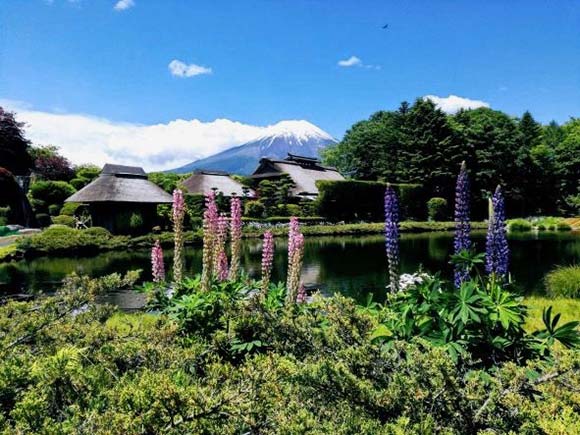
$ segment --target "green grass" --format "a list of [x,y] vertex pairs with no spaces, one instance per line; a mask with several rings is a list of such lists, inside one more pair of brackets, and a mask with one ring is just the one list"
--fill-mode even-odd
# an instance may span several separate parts
[[555,269],[548,273],[545,278],[545,282],[546,288],[549,294],[555,297],[563,297],[580,298],[580,265],[573,265],[569,266],[562,266]]
[[10,259],[17,251],[17,247],[15,244],[11,244],[6,246],[0,247],[0,262],[3,261]]
[[561,317],[560,324],[572,321],[580,320],[580,300],[568,298],[552,298],[537,296],[531,296],[524,299],[524,303],[527,305],[529,309],[527,321],[525,327],[527,331],[531,332],[544,328],[542,320],[542,310],[552,305],[554,314],[561,313]]

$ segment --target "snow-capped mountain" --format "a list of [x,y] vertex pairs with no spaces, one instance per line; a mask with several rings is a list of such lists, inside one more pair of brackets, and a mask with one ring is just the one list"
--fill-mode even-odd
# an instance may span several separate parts
[[321,150],[327,146],[336,143],[335,139],[318,127],[304,120],[292,120],[290,121],[282,121],[274,125],[265,128],[263,133],[255,139],[247,143],[231,148],[209,157],[199,160],[168,172],[186,173],[199,169],[220,170],[243,175],[250,175],[256,168],[261,157],[285,158],[288,153],[311,157],[318,157]]

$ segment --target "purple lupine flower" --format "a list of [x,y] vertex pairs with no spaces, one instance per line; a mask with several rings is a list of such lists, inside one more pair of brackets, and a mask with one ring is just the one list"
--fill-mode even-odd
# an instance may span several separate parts
[[273,263],[274,253],[274,237],[271,231],[266,231],[264,234],[262,250],[262,278],[261,285],[262,295],[265,296],[268,291]]
[[218,265],[217,272],[217,279],[222,282],[227,280],[228,276],[228,261],[226,252],[223,249],[218,255],[217,261]]
[[230,203],[231,229],[231,254],[230,277],[231,280],[237,280],[239,276],[242,228],[242,208],[241,199],[237,197],[232,197]]
[[173,192],[173,198],[172,215],[174,231],[174,254],[173,277],[174,281],[177,283],[181,282],[183,278],[184,260],[183,252],[184,248],[183,223],[185,214],[185,202],[182,190],[176,189]]
[[384,203],[385,211],[385,233],[386,251],[389,269],[389,287],[391,291],[397,291],[399,286],[399,210],[397,194],[391,185],[387,184]]
[[163,252],[159,240],[156,240],[152,249],[151,254],[152,272],[153,282],[159,283],[165,281],[165,270]]
[[504,198],[500,186],[498,185],[491,201],[491,211],[489,219],[488,229],[486,241],[486,273],[497,276],[505,279],[508,273],[509,257],[509,250],[507,237]]
[[[470,235],[471,227],[470,222],[469,203],[470,195],[469,178],[465,161],[462,161],[460,172],[457,178],[455,197],[455,210],[454,215],[455,225],[454,248],[454,253],[458,254],[462,251],[470,249],[471,245]],[[456,266],[454,274],[454,283],[456,288],[460,288],[461,284],[469,279],[469,271],[463,267]]]
[[299,289],[297,293],[296,299],[296,303],[301,304],[301,303],[305,303],[307,299],[307,296],[304,284],[302,283],[300,283]]

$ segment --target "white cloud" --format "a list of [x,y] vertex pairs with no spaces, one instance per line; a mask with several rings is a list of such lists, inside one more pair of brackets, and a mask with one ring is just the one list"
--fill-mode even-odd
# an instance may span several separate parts
[[115,10],[120,11],[126,10],[130,8],[135,6],[135,4],[134,0],[120,0],[115,3],[114,8]]
[[442,110],[447,113],[455,113],[461,109],[473,109],[483,107],[490,107],[489,103],[479,100],[474,100],[454,95],[450,95],[446,97],[441,97],[433,95],[427,95],[422,98],[431,100],[438,107]]
[[61,152],[75,164],[90,163],[101,165],[107,162],[143,166],[147,171],[171,169],[224,150],[230,147],[242,144],[262,135],[268,127],[255,126],[220,118],[210,122],[204,122],[196,119],[188,120],[178,119],[165,123],[146,125],[131,123],[117,122],[89,115],[54,113],[31,110],[22,104],[12,105],[4,99],[0,104],[8,110],[15,110],[17,119],[25,123],[26,136],[35,144],[52,144],[60,147]]
[[381,66],[377,65],[367,64],[363,63],[361,59],[356,56],[351,56],[350,58],[338,61],[337,65],[341,67],[357,67],[371,69],[380,70]]
[[182,77],[190,77],[205,74],[212,74],[212,69],[207,67],[201,66],[194,64],[187,64],[181,61],[174,59],[169,63],[168,67],[170,71],[173,76]]
[[361,59],[355,56],[351,56],[350,58],[343,60],[339,60],[338,63],[339,66],[343,67],[362,66],[362,62]]

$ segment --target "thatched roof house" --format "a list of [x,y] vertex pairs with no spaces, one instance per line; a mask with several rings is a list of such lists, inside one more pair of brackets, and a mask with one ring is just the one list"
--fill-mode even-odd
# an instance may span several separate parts
[[251,197],[255,197],[255,192],[232,178],[229,173],[221,171],[209,170],[200,170],[193,174],[182,183],[183,187],[191,194],[202,195],[206,194],[214,190],[221,193],[225,196]]
[[329,180],[333,181],[344,180],[344,178],[334,167],[323,166],[319,160],[315,158],[299,156],[288,153],[288,157],[282,160],[269,158],[262,158],[257,169],[253,173],[252,178],[258,181],[265,179],[276,179],[285,174],[289,176],[293,181],[294,185],[290,192],[293,196],[298,197],[312,198],[318,195],[318,190],[316,186],[316,181],[321,180]]
[[[105,164],[99,176],[89,184],[68,198],[65,202],[75,202],[88,204],[93,226],[102,226],[113,232],[119,233],[148,231],[153,226],[156,214],[156,208],[158,204],[172,204],[172,196],[156,185],[148,180],[145,171],[139,167]],[[140,220],[142,229],[135,228]]]

